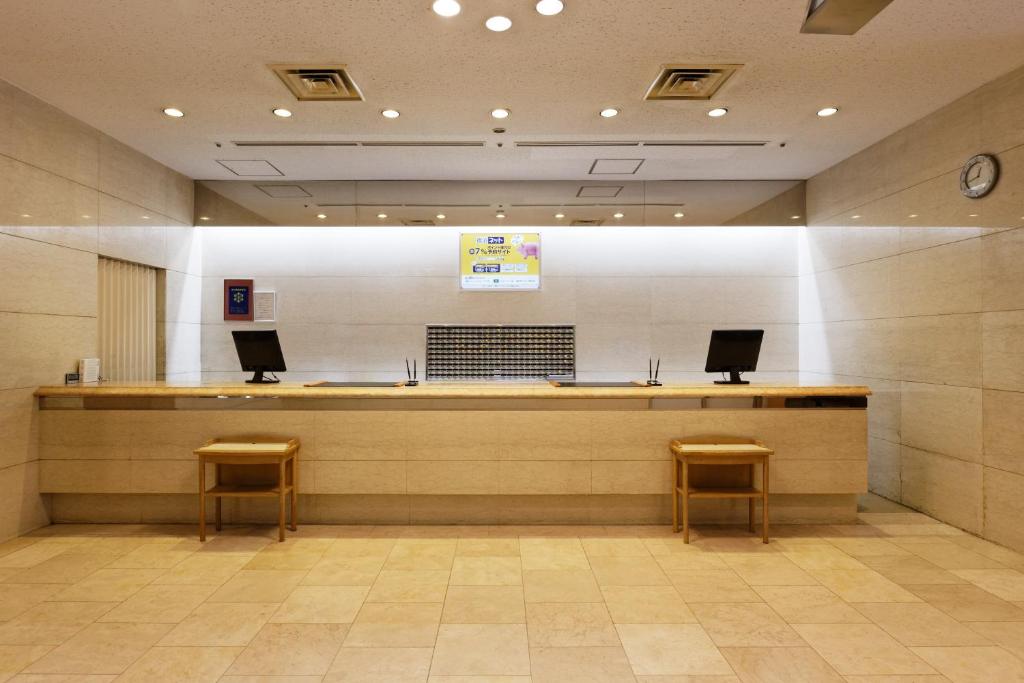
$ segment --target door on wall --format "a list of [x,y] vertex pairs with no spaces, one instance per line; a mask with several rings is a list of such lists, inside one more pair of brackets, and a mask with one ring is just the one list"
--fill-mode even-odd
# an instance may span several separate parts
[[98,284],[98,343],[101,375],[105,380],[122,381],[143,381],[156,379],[156,292],[157,270],[140,264],[100,257]]

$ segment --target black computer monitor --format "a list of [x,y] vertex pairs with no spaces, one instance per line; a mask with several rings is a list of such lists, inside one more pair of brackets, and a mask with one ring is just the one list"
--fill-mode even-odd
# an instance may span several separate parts
[[729,380],[717,380],[715,384],[750,384],[740,379],[740,373],[755,371],[765,330],[712,330],[705,371],[711,373],[730,373]]
[[264,372],[283,372],[287,370],[276,330],[233,330],[232,334],[237,353],[243,370],[254,372],[254,376],[246,383],[278,383],[278,379],[264,378]]

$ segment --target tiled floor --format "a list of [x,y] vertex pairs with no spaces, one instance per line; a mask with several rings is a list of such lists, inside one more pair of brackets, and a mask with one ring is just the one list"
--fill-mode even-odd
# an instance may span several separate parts
[[689,547],[664,527],[304,527],[281,545],[270,528],[234,528],[200,545],[192,528],[160,526],[53,526],[0,547],[0,681],[299,683],[334,682],[528,683],[571,682],[725,683],[735,681],[909,683],[1024,681],[1024,557],[915,513],[897,510],[861,513],[860,524],[844,526],[778,526],[768,547],[739,529],[699,528]]

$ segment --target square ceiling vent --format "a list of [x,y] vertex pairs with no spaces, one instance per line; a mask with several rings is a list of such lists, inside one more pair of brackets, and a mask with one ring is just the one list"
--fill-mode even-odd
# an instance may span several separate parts
[[363,101],[363,95],[348,73],[345,65],[336,64],[325,65],[273,64],[269,66],[298,100],[303,101]]
[[661,71],[650,87],[645,97],[646,100],[710,100],[719,90],[742,66],[738,64],[692,65],[671,64],[663,66]]
[[270,197],[280,199],[305,198],[313,196],[299,185],[276,184],[268,185],[260,185],[258,184],[254,187]]
[[612,198],[617,197],[624,187],[619,185],[614,186],[608,185],[602,185],[600,186],[581,186],[577,191],[576,196],[582,198]]
[[283,176],[284,174],[269,162],[265,160],[217,160],[217,163],[221,165],[236,175],[242,177],[252,177]]
[[588,173],[592,175],[601,174],[635,174],[644,162],[644,159],[596,159],[593,163]]

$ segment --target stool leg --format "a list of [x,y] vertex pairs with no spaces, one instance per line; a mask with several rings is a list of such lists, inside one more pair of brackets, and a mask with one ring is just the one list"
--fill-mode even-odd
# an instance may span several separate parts
[[218,532],[222,530],[222,498],[219,496],[215,496],[215,528]]
[[[748,531],[752,533],[754,532],[755,517],[755,500],[753,496],[748,499]],[[754,479],[755,465],[751,463],[749,476],[751,489],[754,485]]]
[[673,533],[678,533],[679,529],[678,519],[679,497],[679,461],[673,454],[672,465],[673,470],[672,485],[673,527]]
[[285,490],[286,482],[286,462],[282,459],[279,464],[279,542],[285,541],[285,520],[286,498]]
[[291,459],[291,480],[292,484],[291,495],[291,509],[290,514],[292,531],[297,531],[297,513],[296,509],[297,489],[297,469],[298,465],[296,456]]
[[206,496],[205,473],[205,460],[200,458],[198,464],[199,507],[199,538],[201,542],[205,542],[206,538],[206,529],[205,508]]
[[769,463],[766,456],[763,465],[763,484],[762,489],[763,493],[762,512],[762,526],[763,544],[769,543]]
[[681,465],[682,471],[681,493],[683,504],[683,537],[684,543],[689,544],[689,484],[688,463],[684,460]]

